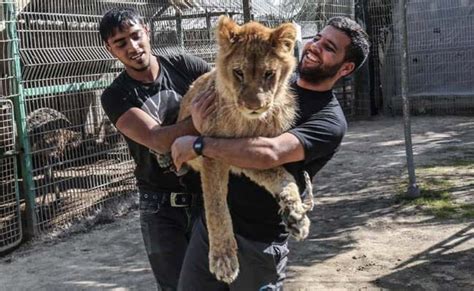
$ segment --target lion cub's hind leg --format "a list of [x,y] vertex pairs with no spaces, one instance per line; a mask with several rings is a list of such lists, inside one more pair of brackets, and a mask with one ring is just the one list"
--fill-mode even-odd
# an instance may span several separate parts
[[237,243],[235,239],[232,224],[230,213],[227,204],[228,183],[229,175],[229,166],[218,161],[203,157],[203,162],[201,172],[201,178],[207,226],[209,235],[209,266],[211,273],[215,274],[216,278],[221,281],[228,283],[233,282],[237,277],[239,270],[239,266],[237,254]]
[[309,231],[310,221],[306,214],[308,208],[302,203],[298,187],[292,175],[286,171],[283,167],[276,167],[276,168],[264,170],[246,169],[241,170],[242,173],[259,185],[264,187],[274,196],[280,207],[280,214],[286,225],[287,231],[297,240],[301,240],[307,237]]

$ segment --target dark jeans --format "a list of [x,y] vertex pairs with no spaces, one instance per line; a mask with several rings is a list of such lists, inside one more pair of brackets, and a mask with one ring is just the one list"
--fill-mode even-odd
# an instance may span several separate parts
[[184,261],[179,282],[178,290],[183,291],[225,291],[229,290],[236,291],[253,291],[282,290],[282,286],[286,270],[288,250],[287,241],[280,243],[267,243],[252,241],[245,238],[239,235],[236,236],[238,247],[238,256],[240,268],[239,274],[236,280],[230,285],[217,280],[209,270],[209,264],[208,253],[209,249],[208,238],[208,232],[204,225],[202,216],[197,220],[194,226],[191,239]]
[[178,281],[181,268],[190,236],[193,219],[197,210],[193,207],[174,207],[159,204],[155,201],[151,201],[140,199],[140,218],[141,230],[148,258],[156,280],[158,285],[158,290],[169,291],[177,289]]

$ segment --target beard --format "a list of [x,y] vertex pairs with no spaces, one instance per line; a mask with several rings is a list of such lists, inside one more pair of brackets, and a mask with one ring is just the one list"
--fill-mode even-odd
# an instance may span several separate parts
[[316,67],[306,68],[303,67],[304,54],[298,65],[297,69],[300,78],[306,81],[313,83],[319,83],[331,78],[335,76],[341,67],[343,63],[338,63],[331,66],[327,66],[321,65]]

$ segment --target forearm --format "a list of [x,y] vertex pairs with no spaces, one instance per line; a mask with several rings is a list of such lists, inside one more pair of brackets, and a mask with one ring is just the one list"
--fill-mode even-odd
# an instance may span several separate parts
[[170,152],[171,146],[176,139],[176,138],[187,135],[197,135],[199,134],[194,127],[191,119],[189,118],[175,124],[167,126],[161,126],[157,125],[151,130],[151,134],[150,138],[149,145],[145,145],[148,147],[159,153],[166,153]]
[[205,146],[203,151],[203,155],[212,158],[221,160],[231,165],[243,168],[266,169],[275,167],[287,163],[304,159],[304,151],[300,143],[293,135],[286,133],[278,137],[272,138],[259,137],[255,138],[229,139],[204,137]]
[[165,126],[160,125],[146,113],[140,109],[136,108],[132,108],[122,115],[117,121],[116,126],[120,132],[137,143],[138,143],[159,153],[166,153],[170,151],[170,148],[175,139],[184,135],[197,135],[198,133],[194,127],[191,119],[189,118],[173,125]]

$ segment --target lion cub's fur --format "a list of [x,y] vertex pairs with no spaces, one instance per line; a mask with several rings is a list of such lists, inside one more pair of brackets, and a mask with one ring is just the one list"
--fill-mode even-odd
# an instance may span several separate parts
[[[178,119],[182,120],[190,115],[190,108],[193,96],[215,86],[217,107],[212,116],[203,124],[203,135],[215,137],[251,137],[262,136],[271,137],[279,135],[291,127],[296,115],[296,98],[289,92],[288,80],[295,67],[295,60],[293,53],[296,32],[293,24],[284,24],[272,30],[254,21],[241,26],[237,25],[228,17],[220,16],[217,27],[216,35],[219,46],[215,69],[197,79],[183,99]],[[308,233],[309,221],[305,214],[294,178],[281,167],[269,170],[258,170],[240,169],[206,157],[200,157],[189,162],[191,167],[201,172],[206,218],[209,234],[209,249],[210,270],[220,280],[230,283],[235,279],[238,273],[237,246],[234,236],[231,219],[226,201],[229,171],[236,173],[242,173],[271,192],[279,203],[282,213],[288,222],[288,230],[298,239],[304,238]]]

